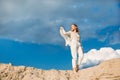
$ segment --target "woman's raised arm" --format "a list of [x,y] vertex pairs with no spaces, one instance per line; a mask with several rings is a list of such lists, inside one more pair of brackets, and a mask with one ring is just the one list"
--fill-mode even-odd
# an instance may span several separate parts
[[66,32],[64,28],[62,27],[60,27],[60,32],[65,35],[70,35],[71,31]]

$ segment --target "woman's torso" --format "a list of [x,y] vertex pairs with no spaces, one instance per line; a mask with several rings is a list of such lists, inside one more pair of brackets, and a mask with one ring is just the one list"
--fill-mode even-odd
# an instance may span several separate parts
[[71,44],[69,45],[76,45],[80,46],[81,45],[80,40],[80,35],[78,33],[74,32],[71,31],[70,37],[71,39]]
[[72,32],[72,30],[70,36],[71,40],[79,41],[80,39],[80,37],[78,33],[76,32]]

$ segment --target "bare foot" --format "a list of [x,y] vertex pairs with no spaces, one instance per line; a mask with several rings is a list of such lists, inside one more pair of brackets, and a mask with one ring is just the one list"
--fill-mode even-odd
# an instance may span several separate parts
[[77,72],[78,70],[76,66],[74,69],[73,67],[73,72]]
[[79,70],[79,65],[77,65],[76,69],[77,67],[76,72],[80,71]]

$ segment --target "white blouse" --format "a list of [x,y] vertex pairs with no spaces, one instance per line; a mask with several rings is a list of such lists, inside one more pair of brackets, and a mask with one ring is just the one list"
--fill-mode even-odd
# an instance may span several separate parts
[[78,33],[70,31],[66,32],[63,27],[60,27],[60,33],[63,38],[64,38],[66,42],[66,46],[69,45],[70,46],[71,41],[74,41],[72,40],[79,42],[80,40],[80,35]]

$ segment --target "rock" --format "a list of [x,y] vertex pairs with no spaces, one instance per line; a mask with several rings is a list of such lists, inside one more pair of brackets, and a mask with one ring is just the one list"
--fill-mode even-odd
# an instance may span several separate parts
[[96,66],[89,68],[81,70],[80,71],[76,73],[71,70],[47,70],[37,69],[32,67],[18,66],[12,66],[12,64],[0,64],[0,80],[120,80],[120,58],[116,58],[118,59],[114,59],[108,60],[103,62],[97,66]]

